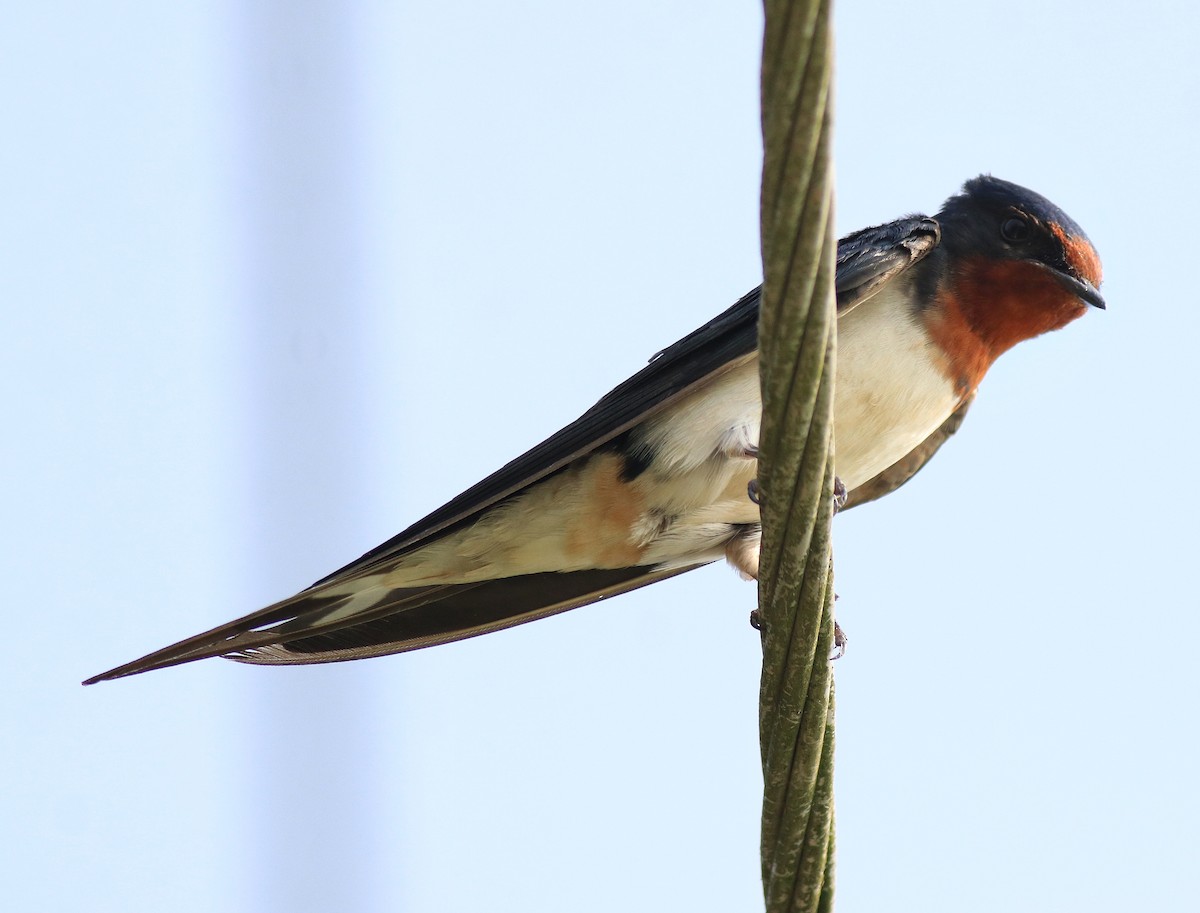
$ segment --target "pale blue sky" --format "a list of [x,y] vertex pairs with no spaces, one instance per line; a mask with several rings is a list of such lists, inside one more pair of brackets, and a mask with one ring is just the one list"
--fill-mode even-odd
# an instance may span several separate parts
[[[756,592],[720,566],[531,626],[430,651],[348,665],[276,670],[213,661],[83,690],[81,678],[293,592],[366,550],[572,419],[666,344],[708,319],[758,282],[758,3],[613,2],[592,8],[532,0],[514,3],[39,3],[10,8],[0,38],[2,228],[0,270],[9,356],[0,361],[10,445],[1,450],[9,633],[0,713],[5,729],[0,845],[12,910],[461,911],[755,910],[758,906],[758,638],[746,623]],[[907,489],[836,523],[839,611],[851,648],[837,668],[839,905],[842,911],[1190,910],[1198,893],[1197,674],[1195,341],[1200,310],[1188,281],[1197,202],[1197,12],[1182,1],[1108,10],[1088,3],[840,5],[836,160],[841,231],[936,207],[965,179],[985,170],[1044,192],[1087,229],[1105,261],[1108,310],[1007,355],[992,373],[963,431]]]

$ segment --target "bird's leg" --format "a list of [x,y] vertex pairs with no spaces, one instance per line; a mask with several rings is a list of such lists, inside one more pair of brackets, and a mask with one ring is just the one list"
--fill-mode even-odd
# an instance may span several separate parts
[[[834,650],[830,657],[831,662],[845,655],[848,639],[839,623],[835,619],[834,626]],[[843,482],[835,475],[833,487],[833,508],[835,515],[843,508],[849,495]],[[748,563],[743,557],[740,561],[734,558],[734,550],[727,548],[727,558],[747,577],[757,577],[757,559],[752,564],[754,573],[749,573]],[[749,499],[756,504],[761,504],[762,492],[756,477],[748,482],[747,491]],[[758,610],[753,610],[749,618],[752,629],[763,631],[764,624]],[[756,445],[747,445],[741,455],[748,459],[758,459],[759,451]],[[755,560],[757,557],[757,548],[755,548]]]
[[[747,486],[747,494],[750,500],[756,505],[760,505],[762,500],[762,493],[757,478],[750,480]],[[745,447],[742,454],[745,458],[757,460],[759,456],[759,451],[756,445],[751,444]]]

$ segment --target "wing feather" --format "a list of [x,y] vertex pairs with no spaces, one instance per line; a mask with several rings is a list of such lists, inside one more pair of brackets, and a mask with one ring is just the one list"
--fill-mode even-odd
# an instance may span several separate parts
[[936,220],[923,216],[913,216],[893,222],[860,230],[840,240],[838,245],[835,284],[838,314],[846,313],[876,293],[889,282],[933,251],[940,242],[940,227]]

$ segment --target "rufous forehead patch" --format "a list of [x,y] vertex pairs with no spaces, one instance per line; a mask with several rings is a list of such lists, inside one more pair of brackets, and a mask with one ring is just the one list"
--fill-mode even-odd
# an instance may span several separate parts
[[1068,236],[1060,225],[1051,223],[1050,229],[1063,245],[1066,261],[1072,270],[1098,287],[1102,280],[1102,264],[1095,249],[1087,239]]

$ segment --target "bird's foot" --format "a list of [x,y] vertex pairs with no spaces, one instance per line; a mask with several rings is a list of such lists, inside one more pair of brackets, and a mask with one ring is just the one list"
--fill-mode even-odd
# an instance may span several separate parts
[[[748,484],[747,488],[748,498],[755,504],[761,504],[762,494],[757,478],[754,478]],[[751,459],[758,460],[760,453],[758,447],[753,444],[747,444],[742,452],[742,456],[747,459]]]
[[836,515],[844,506],[848,497],[848,492],[843,482],[835,475],[833,486],[833,510]]
[[[848,492],[843,482],[835,475],[833,487],[833,510],[836,515],[843,508],[848,498]],[[748,497],[753,503],[761,505],[763,497],[761,487],[756,477],[748,482],[747,491]],[[756,448],[748,447],[745,452],[746,456],[752,458],[757,458],[758,452]]]
[[841,658],[845,655],[848,639],[839,623],[835,619],[834,628],[834,648],[830,656],[830,661],[835,661]]
[[[848,638],[839,623],[835,621],[834,626],[834,648],[829,657],[829,661],[836,661],[844,656],[848,642]],[[749,620],[751,627],[757,631],[763,631],[765,626],[760,613],[757,609],[750,613]]]

